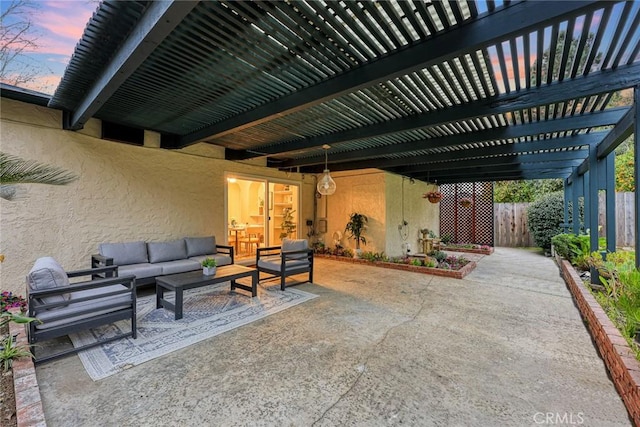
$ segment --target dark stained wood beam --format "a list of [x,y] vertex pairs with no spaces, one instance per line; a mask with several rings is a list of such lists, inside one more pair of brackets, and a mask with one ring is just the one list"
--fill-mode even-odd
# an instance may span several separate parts
[[[434,138],[366,149],[330,154],[331,164],[347,161],[354,161],[390,155],[394,155],[421,150],[455,146],[465,144],[508,139],[578,129],[611,125],[618,123],[623,116],[631,110],[627,107],[623,107],[579,115],[571,117],[526,124],[496,128],[483,131],[472,132],[438,138]],[[324,155],[291,160],[278,165],[283,168],[324,164]]]
[[614,150],[627,138],[633,133],[633,130],[635,118],[635,108],[630,108],[629,110],[603,140],[598,146],[597,151],[597,156],[600,160],[605,157]]
[[534,2],[521,2],[466,24],[457,29],[443,33],[403,48],[393,53],[327,80],[273,101],[269,103],[186,135],[180,139],[180,148],[202,140],[215,138],[269,121],[280,116],[296,112],[349,93],[461,56],[485,48],[489,45],[517,36],[579,14],[587,13],[602,7],[602,3],[594,1],[573,1],[569,2],[547,2],[543,8]]
[[486,174],[469,175],[454,177],[455,176],[442,177],[437,180],[438,184],[469,182],[498,181],[515,180],[543,179],[566,178],[571,172],[569,171],[559,170],[554,172],[544,173],[516,172],[510,173],[494,174],[484,173]]
[[70,130],[77,130],[82,128],[88,119],[92,117],[129,77],[148,57],[176,27],[191,10],[197,5],[199,1],[176,1],[166,2],[151,2],[135,29],[124,42],[91,88],[80,102],[76,110],[66,114],[63,127]]
[[475,101],[462,105],[376,124],[368,126],[311,138],[305,138],[286,142],[254,147],[249,151],[235,152],[227,149],[227,160],[238,160],[261,156],[267,156],[321,147],[323,144],[335,145],[346,142],[370,138],[480,117],[527,109],[610,92],[623,89],[640,84],[640,62],[632,65],[601,71],[548,85],[526,89]]
[[[330,164],[329,169],[334,171],[363,169],[368,168],[381,168],[406,167],[410,165],[417,170],[421,167],[434,162],[444,162],[484,156],[494,156],[532,152],[543,150],[554,150],[596,144],[604,138],[607,132],[595,132],[587,134],[581,134],[567,137],[513,144],[505,144],[496,146],[462,150],[457,150],[444,153],[409,156],[398,158],[384,158]],[[301,172],[310,173],[320,173],[324,169],[324,165],[301,168]]]

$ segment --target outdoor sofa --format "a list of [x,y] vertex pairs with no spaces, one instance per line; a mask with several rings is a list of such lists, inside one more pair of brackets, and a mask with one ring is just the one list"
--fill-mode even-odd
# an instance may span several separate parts
[[118,265],[118,273],[122,275],[135,275],[137,287],[148,285],[155,285],[155,277],[198,270],[202,268],[200,262],[206,258],[214,258],[219,266],[234,264],[234,251],[233,246],[217,245],[215,235],[205,237],[188,237],[176,240],[160,242],[146,242],[142,241],[119,243],[100,243],[98,249],[99,253],[91,256],[91,264],[93,268],[114,265]]
[[[29,323],[27,329],[28,339],[31,351],[36,362],[41,362],[64,356],[90,347],[130,336],[136,339],[136,284],[134,275],[118,275],[116,265],[98,268],[65,272],[57,261],[49,256],[37,259],[26,278],[27,286],[28,316],[38,320]],[[55,352],[50,350],[45,357],[36,358],[36,350],[41,342],[99,326],[113,323],[122,320],[131,320],[131,331],[99,338],[94,342],[73,348]],[[88,277],[101,273],[108,273],[111,277],[92,280],[78,281],[72,284],[68,278]]]

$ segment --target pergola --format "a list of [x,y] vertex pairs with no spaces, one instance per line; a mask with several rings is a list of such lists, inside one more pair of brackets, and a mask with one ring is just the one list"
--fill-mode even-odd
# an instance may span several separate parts
[[[607,243],[615,251],[613,150],[631,133],[635,133],[636,221],[639,225],[640,200],[638,196],[640,91],[640,3],[631,1],[392,1],[311,1],[197,2],[105,1],[91,19],[49,106],[64,110],[64,128],[78,130],[91,116],[127,129],[146,129],[161,133],[161,148],[176,149],[200,142],[224,147],[228,161],[267,157],[267,166],[306,173],[322,172],[325,159],[323,145],[327,144],[330,171],[376,168],[424,181],[446,183],[543,178],[564,178],[566,201],[576,203],[584,196],[586,228],[597,229],[598,190],[607,189]],[[633,87],[633,106],[609,109],[608,105],[616,91]],[[640,233],[636,233],[636,254],[640,257]],[[592,233],[592,248],[597,249],[597,233]],[[576,233],[580,224],[576,216],[572,222]]]

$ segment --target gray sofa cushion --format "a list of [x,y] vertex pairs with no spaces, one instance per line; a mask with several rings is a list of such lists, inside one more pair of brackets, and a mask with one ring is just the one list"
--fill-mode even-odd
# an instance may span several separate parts
[[[297,251],[310,249],[308,247],[308,243],[306,239],[287,239],[283,239],[281,249],[283,252],[288,251]],[[287,259],[302,259],[307,258],[307,254],[301,253],[287,257]]]
[[154,263],[177,260],[188,258],[184,239],[179,239],[179,240],[160,242],[151,242],[147,243],[147,248],[149,256],[149,262]]
[[186,244],[187,257],[192,257],[202,255],[213,254],[217,253],[215,236],[210,236],[206,237],[188,237],[184,239]]
[[158,264],[162,270],[162,275],[174,274],[197,270],[202,268],[200,264],[196,261],[188,259],[184,259],[180,260],[177,260],[165,262]]
[[104,256],[112,258],[115,265],[124,265],[150,262],[147,255],[147,248],[145,242],[141,241],[135,241],[137,242],[113,243],[103,243],[99,244],[99,253]]
[[[269,257],[261,258],[258,262],[258,267],[266,269],[273,271],[281,272],[281,258],[278,256]],[[291,272],[299,270],[303,271],[309,268],[310,264],[308,260],[290,260],[285,262],[285,269],[287,272]]]
[[[27,284],[30,290],[44,290],[69,286],[70,284],[68,276],[58,262],[51,257],[43,257],[37,259],[26,278]],[[67,301],[71,298],[69,294],[57,295],[42,298],[43,303],[55,303]]]
[[[85,301],[74,303],[73,300],[92,296],[97,296],[115,291],[127,289],[124,285],[114,285],[96,289],[90,289],[71,293],[71,302],[65,307],[47,310],[36,310],[36,317],[43,323],[35,325],[37,329],[46,329],[94,317],[103,314],[131,307],[132,299],[131,293],[93,299]],[[100,307],[110,304],[122,304],[115,307],[101,310]],[[89,309],[90,313],[80,314],[76,314]],[[51,319],[59,318],[59,320],[51,320]]]
[[220,253],[215,254],[209,254],[197,256],[190,257],[189,259],[200,263],[207,258],[212,258],[216,260],[218,266],[231,265],[231,257],[227,255]]
[[150,277],[154,277],[158,276],[162,274],[162,268],[160,265],[156,265],[148,263],[139,263],[141,264],[136,264],[121,266],[118,267],[118,275],[121,276],[129,275],[133,274],[138,279]]

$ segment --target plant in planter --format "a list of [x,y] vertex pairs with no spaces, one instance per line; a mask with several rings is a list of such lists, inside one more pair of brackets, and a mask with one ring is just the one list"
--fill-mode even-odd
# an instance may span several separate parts
[[345,232],[349,233],[350,237],[354,237],[356,244],[356,254],[361,254],[360,243],[366,244],[366,238],[362,235],[366,227],[368,220],[368,218],[363,214],[353,212],[350,216],[349,222],[346,224]]
[[217,268],[217,262],[215,259],[211,258],[205,258],[201,263],[201,264],[203,268],[203,274],[206,275],[215,275]]
[[465,198],[461,198],[459,201],[460,206],[465,207],[470,207],[473,203],[472,199],[467,197],[463,197]]
[[439,191],[433,191],[425,193],[424,193],[422,197],[427,199],[432,203],[437,203],[441,201],[443,197],[443,194]]

